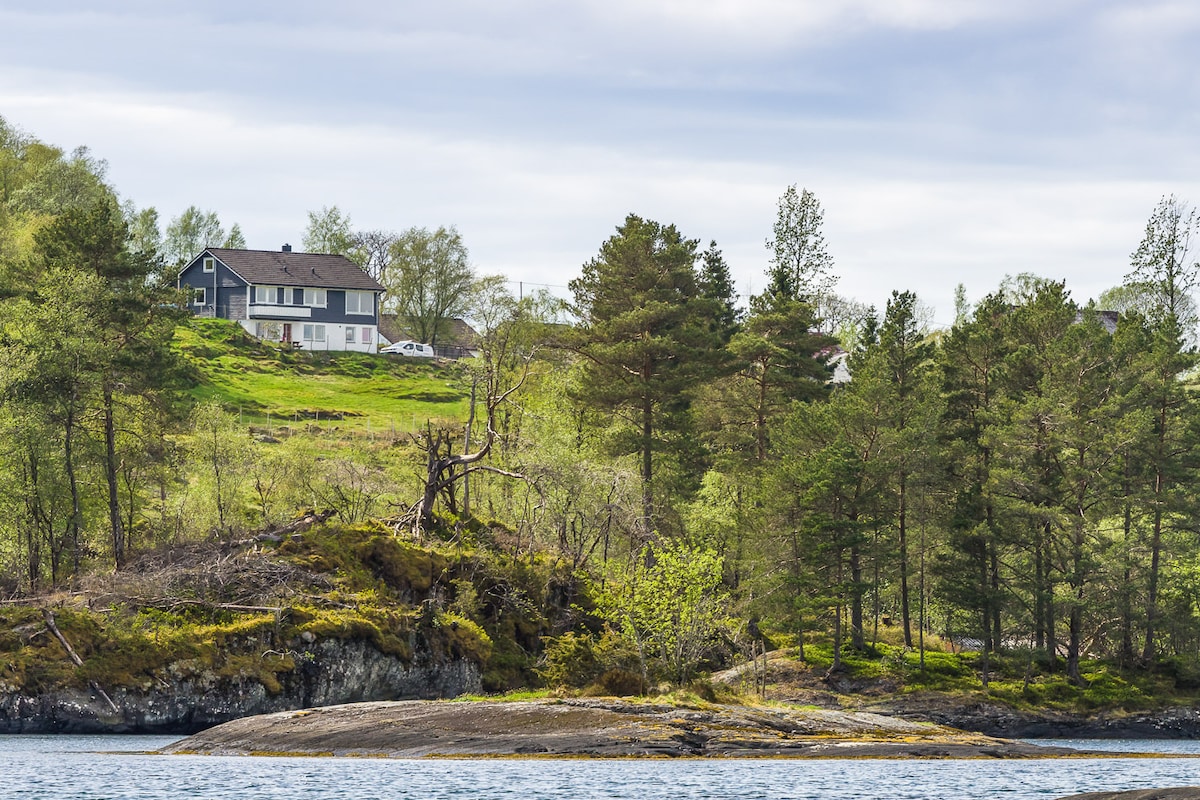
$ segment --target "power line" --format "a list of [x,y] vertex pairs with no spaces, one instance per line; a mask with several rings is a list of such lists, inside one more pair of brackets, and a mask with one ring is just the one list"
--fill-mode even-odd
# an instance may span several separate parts
[[506,282],[510,285],[515,284],[518,288],[518,299],[523,299],[525,286],[548,289],[569,290],[570,286],[543,283],[508,279]]

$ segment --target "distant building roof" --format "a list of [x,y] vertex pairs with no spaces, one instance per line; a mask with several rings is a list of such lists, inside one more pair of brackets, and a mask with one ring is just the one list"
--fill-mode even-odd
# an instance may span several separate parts
[[815,354],[816,357],[825,359],[827,364],[832,368],[832,374],[827,383],[834,384],[842,384],[849,383],[852,378],[848,365],[849,353],[839,345],[835,343],[818,350]]
[[[1119,321],[1119,312],[1110,310],[1095,310],[1091,312],[1108,334],[1115,334]],[[1083,320],[1086,309],[1077,312],[1075,322],[1080,324]]]
[[[441,345],[468,347],[477,347],[479,342],[479,335],[470,324],[460,318],[452,318],[447,321],[445,329],[439,334],[438,341]],[[415,334],[402,323],[394,312],[388,312],[381,315],[380,320],[380,328],[384,335],[393,341],[401,339],[412,338]]]
[[270,251],[221,248],[207,248],[201,255],[191,261],[189,265],[208,253],[250,284],[354,290],[382,292],[384,288],[373,278],[344,256],[285,251]]

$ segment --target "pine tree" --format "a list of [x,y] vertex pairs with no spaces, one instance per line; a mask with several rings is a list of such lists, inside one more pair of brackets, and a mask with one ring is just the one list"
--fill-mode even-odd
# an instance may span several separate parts
[[[100,412],[103,442],[103,463],[113,558],[118,568],[124,564],[127,543],[118,494],[119,466],[117,416],[132,405],[125,397],[144,399],[159,392],[170,379],[175,361],[168,344],[179,313],[175,310],[173,289],[153,282],[158,264],[151,254],[129,252],[127,225],[116,203],[108,199],[86,209],[68,209],[35,235],[35,252],[46,270],[34,296],[32,314],[76,320],[72,331],[56,344],[57,355],[44,354],[75,366],[70,382],[60,385],[66,459],[74,459],[73,438],[83,412],[92,407]],[[33,353],[44,353],[41,343],[25,341]],[[65,377],[61,365],[53,369]]]
[[879,340],[878,357],[888,379],[884,386],[888,396],[885,421],[888,433],[887,458],[891,465],[891,492],[894,496],[894,523],[896,528],[899,560],[901,598],[901,616],[905,645],[912,648],[909,578],[910,571],[908,534],[910,519],[910,482],[914,474],[927,465],[928,459],[922,456],[922,445],[929,441],[937,411],[937,394],[932,382],[932,345],[926,341],[917,321],[917,299],[915,293],[894,291],[888,302]]
[[946,336],[939,352],[945,405],[939,427],[940,435],[926,445],[936,442],[942,453],[946,488],[948,492],[948,546],[938,562],[942,589],[948,600],[968,610],[978,622],[986,652],[999,645],[1001,618],[1000,568],[1005,540],[991,478],[995,454],[986,436],[999,421],[1012,342],[1005,336],[1011,308],[1000,294],[990,295],[978,304],[969,318],[960,321]]
[[736,305],[736,292],[729,268],[715,240],[710,242],[709,248],[701,254],[698,286],[700,295],[715,303],[715,314],[713,320],[714,329],[723,344],[727,344],[730,338],[737,332],[740,312]]
[[1168,314],[1152,323],[1135,317],[1123,319],[1122,326],[1144,326],[1140,342],[1149,346],[1138,349],[1135,366],[1139,380],[1136,391],[1136,403],[1150,418],[1142,436],[1131,446],[1140,490],[1134,492],[1134,511],[1149,526],[1149,562],[1146,566],[1145,635],[1141,658],[1145,664],[1153,663],[1156,655],[1160,617],[1162,563],[1167,539],[1172,532],[1186,526],[1198,511],[1191,478],[1200,452],[1200,432],[1196,428],[1197,410],[1194,398],[1180,377],[1197,364],[1197,355],[1183,347],[1183,331],[1173,315]]
[[655,455],[666,448],[667,434],[686,426],[690,391],[724,369],[723,349],[711,323],[719,305],[702,294],[696,268],[697,241],[684,238],[673,225],[665,225],[630,214],[600,249],[599,255],[584,265],[581,277],[570,282],[580,323],[575,346],[583,357],[583,377],[577,395],[582,402],[608,411],[631,425],[618,450],[638,454],[643,495],[643,523],[649,531],[655,524]]
[[811,401],[825,396],[830,373],[821,354],[835,343],[832,338],[817,333],[815,312],[807,303],[768,293],[751,299],[751,312],[742,329],[730,341],[729,350],[742,366],[732,378],[726,401],[730,407],[729,422],[752,430],[753,458],[760,463],[765,460],[769,447],[769,429],[772,419],[794,401]]

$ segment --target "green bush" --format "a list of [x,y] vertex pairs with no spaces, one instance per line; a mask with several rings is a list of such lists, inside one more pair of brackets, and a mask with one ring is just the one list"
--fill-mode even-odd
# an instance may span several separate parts
[[571,687],[580,688],[594,681],[601,674],[601,667],[595,653],[595,641],[591,636],[572,632],[568,632],[556,637],[546,637],[542,663],[536,670],[537,675],[550,687]]

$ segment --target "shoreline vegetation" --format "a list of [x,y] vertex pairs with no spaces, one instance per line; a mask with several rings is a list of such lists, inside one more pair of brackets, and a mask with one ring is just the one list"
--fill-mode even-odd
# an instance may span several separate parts
[[[401,541],[377,523],[349,527],[312,516],[286,533],[170,549],[140,558],[125,571],[89,579],[76,592],[0,604],[0,728],[12,732],[124,732],[191,733],[237,717],[367,700],[468,696],[468,702],[493,702],[481,693],[511,686],[517,700],[584,705],[622,684],[629,703],[732,706],[779,703],[786,708],[815,709],[814,716],[862,712],[893,717],[897,724],[931,723],[998,736],[1195,738],[1200,718],[1187,693],[1156,691],[1100,663],[1085,665],[1092,680],[1086,691],[1045,675],[1029,682],[1020,658],[993,657],[989,688],[979,686],[980,652],[927,651],[923,670],[913,654],[883,639],[894,639],[896,628],[884,628],[872,654],[846,654],[840,670],[833,670],[828,640],[807,638],[803,658],[796,646],[779,649],[689,682],[643,687],[628,653],[624,670],[598,673],[587,649],[535,662],[528,657],[565,615],[578,613],[589,596],[575,592],[572,604],[538,592],[548,584],[568,588],[570,578],[548,560],[535,567],[497,557],[488,547]],[[589,684],[572,687],[545,678],[556,673],[577,681],[590,674]],[[523,596],[524,604],[479,600]],[[427,600],[441,588],[442,605]]]
[[[311,516],[286,532],[146,553],[117,574],[92,577],[75,592],[0,604],[0,730],[7,732],[126,732],[190,734],[241,717],[357,702],[462,697],[486,703],[507,687],[508,699],[585,708],[593,696],[641,697],[613,703],[691,707],[814,709],[808,717],[860,712],[891,717],[900,726],[924,723],[1008,738],[1193,738],[1200,729],[1200,715],[1185,692],[1167,692],[1099,663],[1085,662],[1088,688],[1073,687],[1061,676],[1038,676],[1031,682],[1020,659],[992,656],[988,689],[980,686],[980,653],[928,650],[923,669],[917,655],[894,644],[895,626],[883,629],[871,651],[843,654],[841,669],[834,672],[828,640],[807,636],[803,656],[797,647],[780,648],[685,683],[640,684],[636,660],[625,654],[624,669],[598,670],[596,662],[615,658],[597,643],[566,633],[547,649],[545,636],[583,608],[588,598],[553,561],[514,562],[484,544],[404,541],[379,524],[348,526]],[[557,584],[560,597],[542,593]]]

